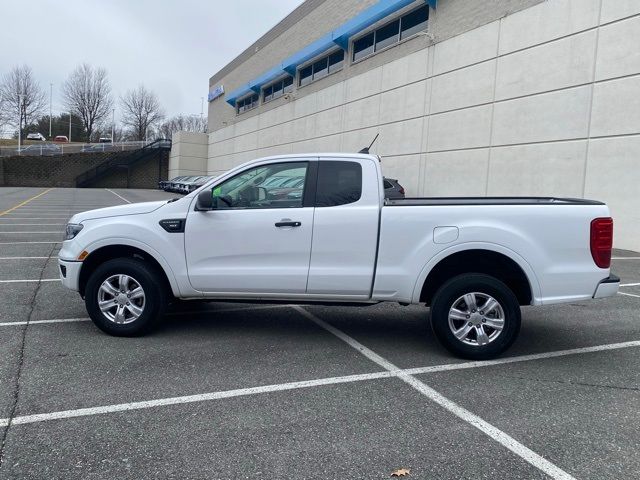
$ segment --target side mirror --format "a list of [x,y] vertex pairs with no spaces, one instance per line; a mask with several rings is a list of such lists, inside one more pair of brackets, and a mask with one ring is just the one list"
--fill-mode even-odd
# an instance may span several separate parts
[[211,189],[206,189],[198,194],[196,202],[196,211],[210,211],[213,207],[213,195]]

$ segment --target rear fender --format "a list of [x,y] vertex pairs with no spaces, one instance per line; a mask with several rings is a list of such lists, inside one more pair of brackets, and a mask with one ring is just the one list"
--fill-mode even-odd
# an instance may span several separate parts
[[412,303],[416,304],[420,302],[420,297],[423,286],[429,274],[438,263],[453,254],[469,250],[487,250],[502,254],[509,258],[519,265],[527,277],[531,289],[532,297],[532,304],[536,305],[541,304],[539,299],[542,297],[540,284],[531,265],[521,256],[515,252],[501,245],[491,243],[479,242],[469,242],[455,245],[451,247],[441,251],[430,259],[422,268],[413,288],[412,299]]

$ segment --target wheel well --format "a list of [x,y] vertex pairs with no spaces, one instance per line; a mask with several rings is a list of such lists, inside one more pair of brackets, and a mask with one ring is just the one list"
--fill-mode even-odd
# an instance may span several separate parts
[[141,260],[153,267],[157,272],[164,283],[167,290],[168,294],[172,295],[172,291],[170,283],[164,270],[155,258],[146,252],[138,248],[125,245],[110,245],[97,249],[84,259],[80,272],[79,281],[79,289],[80,293],[84,298],[84,292],[86,284],[90,276],[100,265],[109,260],[117,258],[133,258]]
[[430,305],[434,295],[441,286],[448,280],[458,275],[468,273],[483,273],[496,278],[504,283],[513,291],[521,305],[530,305],[532,298],[532,294],[528,279],[520,266],[514,261],[503,254],[487,250],[468,250],[453,254],[440,261],[430,272],[423,285],[420,297],[420,301]]

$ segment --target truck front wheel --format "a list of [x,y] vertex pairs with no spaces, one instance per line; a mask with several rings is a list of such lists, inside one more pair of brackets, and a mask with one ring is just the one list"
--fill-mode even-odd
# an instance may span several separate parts
[[432,302],[430,315],[432,328],[439,341],[452,353],[461,357],[476,360],[491,359],[504,352],[515,340],[520,330],[521,318],[519,303],[515,295],[504,283],[489,275],[472,273],[457,276],[446,282],[435,294]]
[[89,276],[85,291],[85,302],[88,313],[96,326],[107,333],[116,336],[133,336],[145,333],[151,329],[163,313],[166,297],[162,287],[162,282],[158,281],[156,271],[141,260],[129,258],[118,258],[103,263]]

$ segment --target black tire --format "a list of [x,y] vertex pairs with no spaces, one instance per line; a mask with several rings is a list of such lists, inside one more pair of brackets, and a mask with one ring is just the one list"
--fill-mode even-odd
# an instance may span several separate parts
[[[168,296],[164,287],[164,282],[159,279],[160,272],[143,261],[131,258],[117,258],[101,264],[89,277],[85,291],[85,303],[88,313],[95,325],[103,331],[111,335],[124,337],[141,335],[150,331],[158,322],[164,311]],[[144,301],[142,311],[138,318],[127,323],[117,323],[106,316],[100,309],[98,296],[102,283],[114,275],[126,275],[132,278],[142,289],[144,293]]]
[[[444,347],[453,354],[466,359],[483,360],[494,358],[508,349],[518,336],[521,323],[521,315],[519,303],[513,292],[504,283],[493,277],[483,274],[471,273],[457,276],[446,282],[435,294],[431,305],[430,316],[430,322],[435,335]],[[476,310],[469,309],[468,313],[473,312],[469,322],[456,319],[452,320],[453,326],[461,331],[467,324],[471,330],[466,338],[459,340],[454,334],[449,322],[449,312],[455,306],[466,305],[466,301],[458,304],[457,300],[469,293],[478,293]],[[483,318],[481,307],[489,300],[485,296],[491,297],[499,303],[504,317],[503,328],[499,331],[489,326],[486,322],[491,322],[492,318]],[[482,345],[478,344],[478,338],[485,339],[477,333],[480,328],[489,338],[497,331],[497,335],[486,344]],[[486,316],[498,316],[496,309]]]

